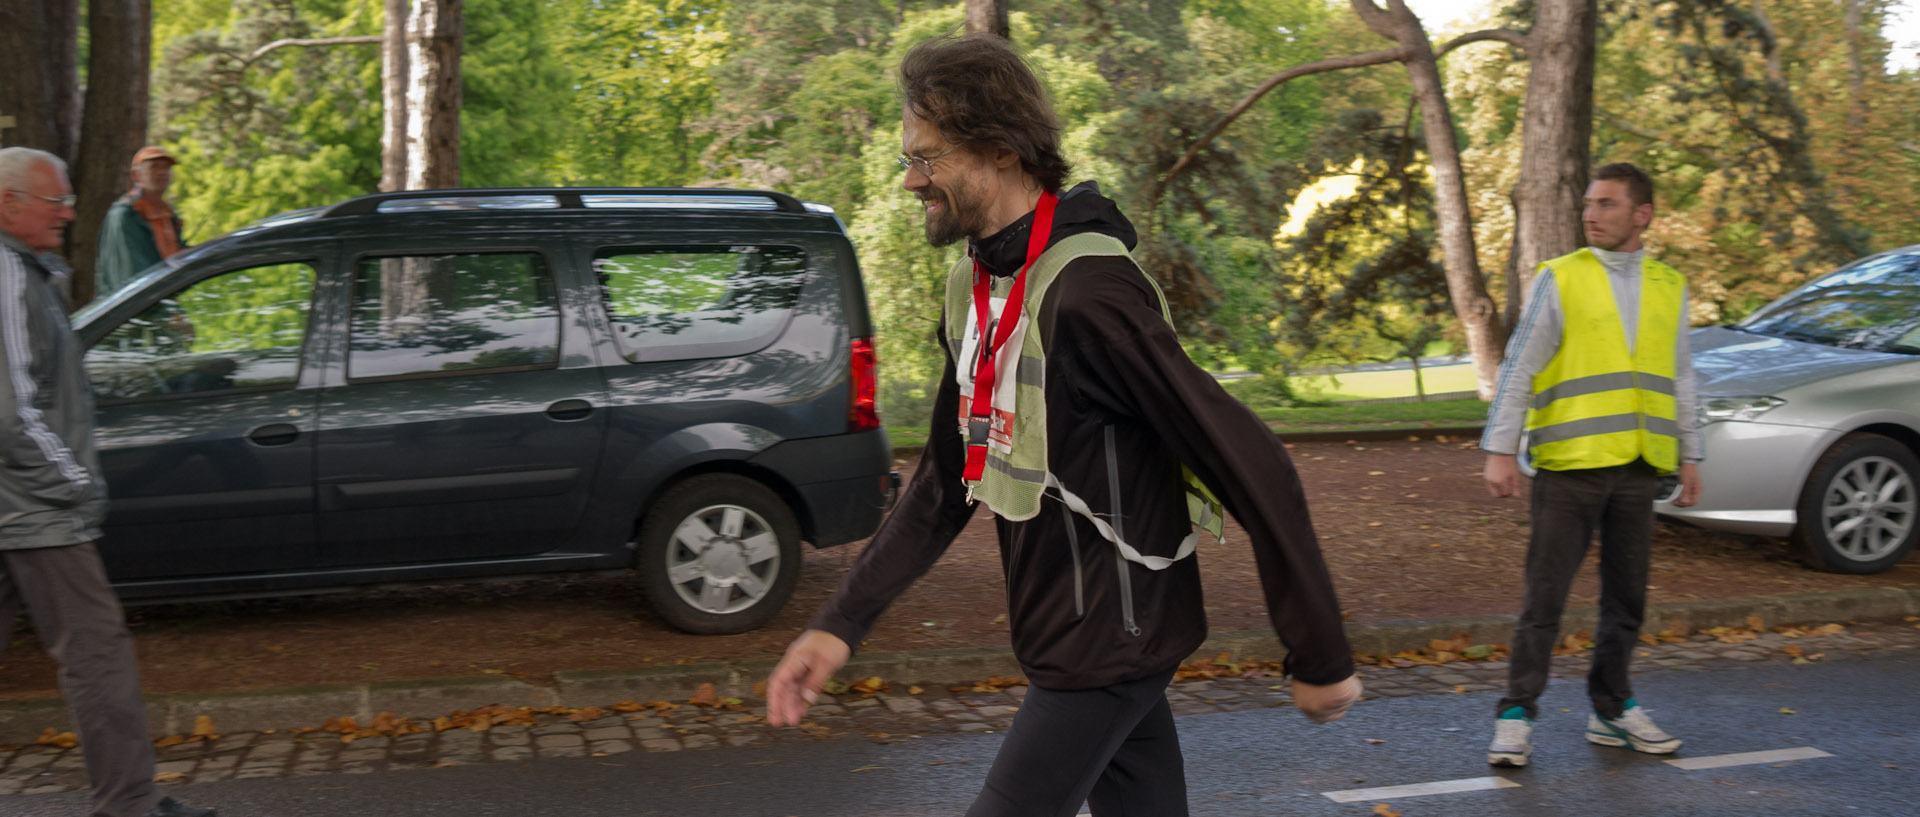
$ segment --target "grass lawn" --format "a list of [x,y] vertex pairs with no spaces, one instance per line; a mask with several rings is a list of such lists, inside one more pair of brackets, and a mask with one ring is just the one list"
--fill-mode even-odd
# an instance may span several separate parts
[[[1415,380],[1411,369],[1346,373],[1336,375],[1297,376],[1289,379],[1296,393],[1306,398],[1329,401],[1358,400],[1411,396],[1416,394]],[[1431,395],[1475,390],[1477,386],[1473,367],[1470,363],[1422,368],[1422,375],[1426,393]]]

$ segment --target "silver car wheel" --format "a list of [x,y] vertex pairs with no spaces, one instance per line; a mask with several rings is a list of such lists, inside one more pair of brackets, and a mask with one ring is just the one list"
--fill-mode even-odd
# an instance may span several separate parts
[[1848,463],[1829,482],[1824,493],[1821,516],[1827,541],[1846,558],[1866,562],[1883,558],[1900,548],[1912,531],[1920,501],[1916,496],[1914,477],[1893,460],[1878,456],[1866,456]]
[[758,604],[771,590],[781,566],[780,545],[772,526],[760,515],[736,504],[709,505],[688,515],[676,526],[666,552],[666,577],[676,593],[688,606],[711,614],[731,614]]

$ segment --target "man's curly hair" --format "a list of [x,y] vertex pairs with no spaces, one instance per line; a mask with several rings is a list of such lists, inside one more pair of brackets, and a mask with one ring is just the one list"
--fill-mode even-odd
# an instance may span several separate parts
[[949,142],[979,155],[1003,147],[1017,154],[1024,170],[1049,191],[1058,191],[1072,168],[1060,151],[1061,126],[1041,82],[1030,67],[1003,38],[989,34],[936,37],[914,46],[902,60],[900,80],[906,106],[915,116],[934,126]]

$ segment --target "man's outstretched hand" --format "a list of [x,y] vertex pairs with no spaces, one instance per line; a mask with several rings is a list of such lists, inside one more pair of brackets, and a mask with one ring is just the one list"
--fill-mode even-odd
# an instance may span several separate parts
[[783,658],[768,679],[768,719],[773,726],[789,726],[798,725],[827,682],[851,657],[851,647],[838,637],[822,630],[806,630],[790,644]]
[[1328,685],[1313,685],[1295,679],[1292,683],[1292,695],[1296,707],[1317,723],[1327,723],[1341,719],[1351,705],[1360,699],[1363,687],[1357,676],[1351,675],[1344,680]]

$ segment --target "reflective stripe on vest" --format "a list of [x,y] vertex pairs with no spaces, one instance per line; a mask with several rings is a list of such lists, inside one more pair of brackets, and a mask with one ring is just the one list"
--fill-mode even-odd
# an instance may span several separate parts
[[1636,339],[1630,351],[1608,274],[1591,250],[1583,249],[1542,264],[1554,272],[1564,322],[1558,351],[1533,382],[1533,398],[1527,421],[1532,458],[1538,467],[1556,471],[1617,466],[1643,459],[1665,474],[1678,465],[1678,434],[1674,379],[1679,312],[1685,280],[1668,266],[1652,260],[1643,260]]
[[[1172,559],[1146,555],[1124,541],[1113,527],[1048,471],[1045,400],[1045,344],[1037,314],[1051,285],[1066,264],[1086,256],[1116,256],[1132,260],[1123,242],[1100,233],[1079,233],[1056,241],[1029,269],[1024,300],[1025,332],[1018,349],[1012,417],[996,417],[983,479],[965,484],[971,497],[987,505],[995,514],[1011,521],[1024,521],[1038,515],[1042,498],[1050,489],[1069,510],[1093,523],[1093,527],[1115,546],[1124,559],[1157,570],[1191,554],[1198,540],[1198,529],[1178,546]],[[944,308],[950,352],[956,360],[964,360],[972,312],[972,264],[963,256],[950,271]],[[1185,486],[1190,522],[1218,539],[1223,536],[1224,507],[1196,476],[1183,466],[1179,475]],[[957,369],[964,413],[973,385],[966,371]],[[1170,313],[1158,285],[1142,273],[1160,302],[1163,318],[1171,322]],[[995,280],[993,297],[1005,296],[1009,279]]]

